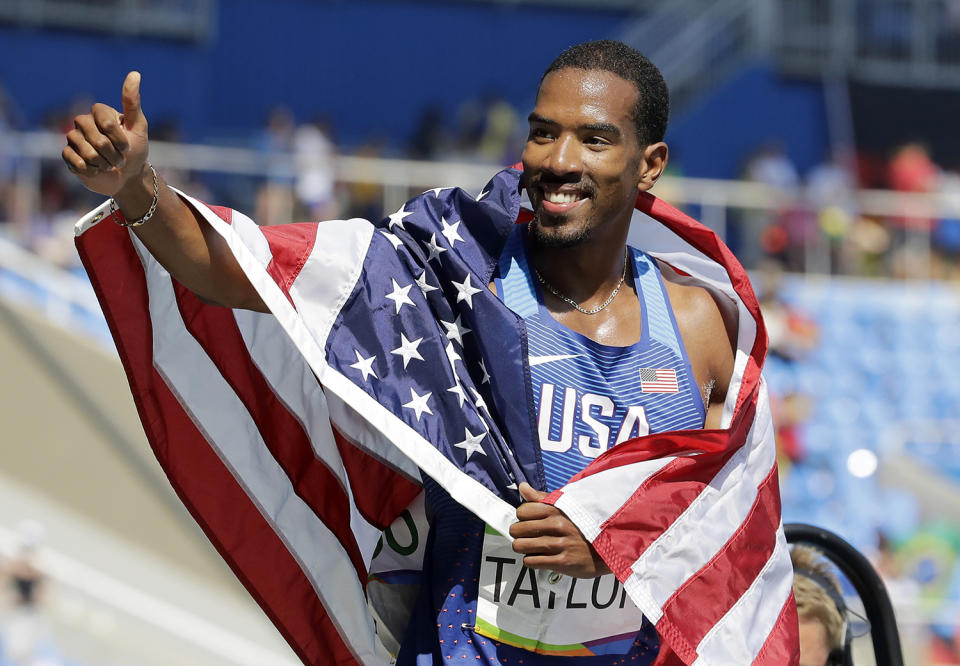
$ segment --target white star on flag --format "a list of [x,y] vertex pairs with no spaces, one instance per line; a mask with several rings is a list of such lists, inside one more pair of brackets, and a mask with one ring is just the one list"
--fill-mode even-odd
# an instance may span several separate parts
[[365,382],[371,374],[375,378],[380,379],[372,367],[372,365],[376,357],[375,355],[368,358],[363,358],[359,351],[355,349],[355,351],[357,362],[348,366],[359,370],[362,374]]
[[490,190],[484,190],[480,192],[480,194],[474,199],[478,202],[482,200],[484,198],[489,194]]
[[395,249],[398,249],[402,244],[402,242],[396,235],[380,229],[380,233],[384,235]]
[[433,291],[439,289],[433,286],[428,283],[427,278],[426,269],[420,275],[420,276],[416,278],[416,282],[422,293],[426,296],[428,292]]
[[429,262],[438,257],[442,253],[448,251],[444,248],[436,243],[436,234],[432,234],[430,240],[426,244],[429,254],[427,260]]
[[403,222],[405,218],[413,214],[412,212],[408,212],[403,209],[401,209],[396,212],[388,216],[389,220],[388,227],[392,229],[395,225],[400,227],[401,229],[405,229]]
[[471,281],[470,273],[467,273],[462,284],[452,280],[450,281],[456,288],[458,292],[456,302],[465,301],[472,310],[472,296],[477,293],[479,293],[483,290],[472,286]]
[[479,363],[481,370],[483,374],[481,381],[481,383],[490,383],[490,376],[485,367],[483,360],[481,359]]
[[486,437],[486,431],[478,435],[474,435],[465,427],[465,438],[463,441],[453,444],[453,446],[466,450],[466,460],[469,460],[474,453],[479,453],[483,455],[487,455],[479,443]]
[[424,360],[418,351],[419,344],[423,341],[422,337],[412,341],[408,340],[402,332],[401,334],[401,346],[391,351],[391,353],[402,357],[404,369],[406,369],[408,362],[413,358],[420,360]]
[[459,406],[462,407],[466,398],[465,394],[464,394],[462,385],[457,380],[455,385],[446,390],[457,395],[459,399]]
[[463,345],[462,336],[472,331],[461,324],[461,317],[459,314],[454,322],[449,322],[441,320],[441,324],[447,329],[446,337],[452,340],[456,340],[462,347]]
[[470,391],[474,394],[474,403],[477,408],[485,410],[489,412],[485,402],[481,395],[472,387],[470,387]]
[[446,354],[452,368],[456,360],[462,360],[460,356],[456,352],[454,347],[452,341],[447,344],[446,350]]
[[443,227],[442,234],[447,240],[452,248],[454,245],[455,241],[465,242],[458,232],[458,228],[461,222],[460,221],[450,224],[442,217],[441,222]]
[[425,191],[428,192],[432,192],[435,197],[439,197],[440,192],[447,189],[454,189],[451,187],[438,187]]
[[419,421],[421,416],[424,412],[428,414],[433,415],[427,403],[432,394],[430,391],[423,395],[418,395],[413,388],[410,388],[411,400],[403,405],[404,408],[408,408],[414,410],[417,421]]
[[393,291],[385,295],[386,298],[394,301],[396,308],[396,312],[398,315],[403,305],[408,304],[416,308],[416,306],[413,301],[409,298],[408,293],[413,285],[408,285],[402,288],[395,279],[391,279],[393,286]]

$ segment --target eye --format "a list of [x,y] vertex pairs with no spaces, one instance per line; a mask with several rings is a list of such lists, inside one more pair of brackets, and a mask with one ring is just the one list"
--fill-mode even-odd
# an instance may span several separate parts
[[600,136],[588,136],[583,142],[588,145],[601,147],[610,145],[612,143],[604,137]]
[[543,127],[534,127],[530,129],[528,140],[549,140],[554,138],[552,133],[547,129]]

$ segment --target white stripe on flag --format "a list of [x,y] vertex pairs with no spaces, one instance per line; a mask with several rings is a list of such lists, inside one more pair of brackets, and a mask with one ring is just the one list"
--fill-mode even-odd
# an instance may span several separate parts
[[374,229],[371,223],[363,219],[356,218],[349,220],[322,221],[322,233],[318,230],[314,245],[307,260],[289,290],[291,298],[305,321],[310,322],[309,327],[321,348],[325,348],[328,335],[343,305],[352,292],[361,274]]
[[764,567],[748,589],[718,623],[714,625],[697,647],[698,658],[693,666],[703,666],[753,663],[774,627],[791,592],[793,579],[791,562],[781,523],[778,530],[774,551]]
[[[758,492],[758,487],[773,467],[775,455],[772,437],[766,430],[773,428],[769,412],[761,409],[766,403],[765,391],[761,388],[760,405],[745,444],[737,451],[690,505],[643,553],[632,566],[633,572],[625,586],[630,594],[641,588],[648,590],[659,612],[647,618],[654,622],[659,621],[664,604],[687,580],[707,564],[724,546],[746,520]],[[695,539],[682,535],[697,534]],[[682,551],[677,548],[681,543],[685,546]]]
[[303,359],[272,315],[242,310],[233,310],[234,316],[252,359],[279,400],[304,427],[317,458],[323,462],[339,480],[350,502],[350,524],[366,565],[368,565],[381,534],[380,530],[370,524],[357,510],[350,482],[334,438],[326,398],[315,377]]
[[217,454],[301,567],[345,642],[361,662],[370,666],[384,664],[378,654],[373,624],[367,612],[364,592],[350,558],[337,539],[297,495],[289,479],[269,451],[248,411],[199,344],[185,328],[177,306],[170,275],[160,265],[151,259],[142,244],[131,234],[135,246],[145,266],[153,337],[155,368]]
[[597,538],[604,523],[617,512],[647,479],[657,473],[676,458],[667,457],[629,464],[601,471],[564,486],[555,506],[573,520],[586,538],[591,542]]

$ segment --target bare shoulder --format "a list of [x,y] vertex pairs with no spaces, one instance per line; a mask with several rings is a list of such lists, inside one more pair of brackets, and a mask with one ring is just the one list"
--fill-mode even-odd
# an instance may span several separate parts
[[668,297],[695,376],[701,387],[710,386],[709,403],[715,403],[724,399],[734,365],[738,329],[736,305],[723,294],[715,292],[676,272],[668,265],[661,262],[660,267]]
[[668,264],[660,263],[664,283],[677,322],[686,343],[689,331],[690,340],[705,340],[712,341],[719,337],[730,349],[736,349],[737,315],[735,304],[723,294],[710,290],[688,278],[675,272]]

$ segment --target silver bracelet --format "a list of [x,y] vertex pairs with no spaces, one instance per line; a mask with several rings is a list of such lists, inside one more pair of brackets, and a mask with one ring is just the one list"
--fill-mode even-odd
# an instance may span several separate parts
[[[115,218],[113,219],[119,226],[126,227],[133,227],[142,225],[152,218],[156,211],[159,200],[159,183],[157,173],[152,164],[147,163],[152,172],[153,178],[153,200],[147,212],[140,218],[136,220],[122,222]],[[119,210],[118,206],[114,198],[110,198],[110,205],[111,214]]]

